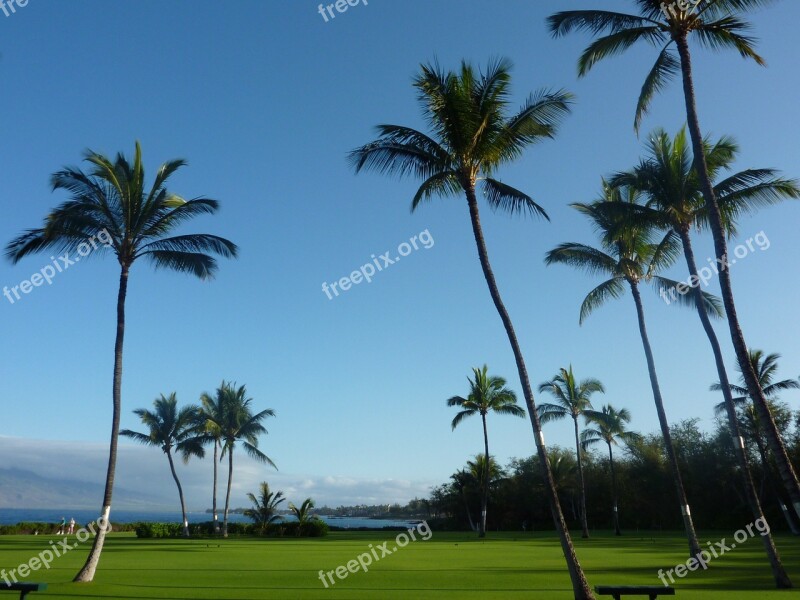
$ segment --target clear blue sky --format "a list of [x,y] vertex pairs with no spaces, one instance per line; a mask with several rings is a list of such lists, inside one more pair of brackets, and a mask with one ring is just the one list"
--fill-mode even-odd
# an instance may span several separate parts
[[[225,379],[246,383],[258,406],[277,410],[262,447],[282,469],[277,479],[267,470],[250,464],[245,485],[266,478],[333,503],[354,499],[405,500],[442,481],[482,448],[479,419],[451,432],[446,397],[466,393],[469,368],[485,363],[519,392],[513,358],[481,275],[464,200],[435,201],[412,215],[408,207],[417,182],[353,174],[345,160],[347,151],[374,138],[374,124],[389,122],[423,128],[411,81],[420,64],[435,58],[452,68],[464,57],[480,65],[496,55],[512,58],[516,102],[540,87],[567,88],[578,101],[556,140],[534,147],[501,178],[533,195],[549,212],[552,223],[482,213],[490,255],[536,385],[572,362],[578,377],[598,377],[608,389],[603,401],[630,408],[637,431],[655,431],[657,423],[630,296],[603,308],[579,328],[577,311],[585,294],[599,282],[564,267],[544,267],[543,253],[562,241],[594,242],[590,229],[567,203],[594,199],[602,175],[634,165],[642,150],[632,128],[635,100],[655,53],[644,47],[597,67],[586,79],[577,80],[575,62],[588,37],[549,38],[543,21],[554,10],[595,6],[627,10],[631,1],[370,0],[325,23],[314,1],[49,2],[34,0],[7,18],[0,13],[0,77],[4,99],[0,122],[0,200],[3,204],[2,243],[40,221],[64,196],[49,192],[48,175],[63,166],[79,164],[84,149],[129,154],[140,139],[150,175],[166,159],[185,157],[190,164],[174,178],[172,190],[186,197],[210,195],[223,203],[219,216],[197,220],[189,229],[227,236],[241,246],[241,259],[223,263],[216,281],[205,282],[135,264],[130,283],[123,391],[123,428],[139,426],[131,411],[172,390],[187,404]],[[118,265],[108,256],[77,264],[14,304],[0,297],[2,408],[0,435],[18,438],[2,458],[3,464],[24,465],[36,447],[50,467],[67,474],[75,468],[64,448],[95,448],[103,460],[110,424],[111,375]],[[797,147],[797,35],[800,5],[786,0],[752,16],[768,68],[742,61],[736,53],[696,53],[697,92],[704,131],[735,136],[743,148],[737,168],[769,166],[800,177]],[[735,265],[734,283],[746,337],[752,346],[783,354],[781,376],[796,377],[800,371],[797,337],[797,206],[793,202],[742,220],[742,238],[764,231],[772,245]],[[648,294],[645,298],[649,326],[670,421],[696,416],[710,429],[716,397],[707,391],[717,374],[696,316]],[[427,229],[435,242],[331,301],[320,288]],[[491,451],[503,462],[535,451],[528,420],[489,418]],[[660,126],[674,133],[683,123],[682,95],[677,80],[654,104],[642,132]],[[0,262],[0,286],[14,286],[50,262],[40,254],[13,266]],[[547,426],[547,443],[570,444],[569,423]],[[160,456],[152,450],[153,479],[171,486]],[[709,238],[697,239],[698,256],[713,256]],[[207,506],[206,497],[193,497],[189,504]],[[797,408],[797,393],[784,397]]]

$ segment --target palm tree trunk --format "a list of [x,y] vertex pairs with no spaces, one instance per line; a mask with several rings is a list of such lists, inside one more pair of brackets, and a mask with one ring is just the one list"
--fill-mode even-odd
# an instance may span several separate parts
[[719,262],[719,280],[732,341],[745,384],[752,399],[758,415],[763,422],[768,443],[776,460],[779,472],[796,511],[800,516],[800,483],[788,455],[782,436],[778,430],[755,372],[749,358],[746,344],[736,310],[728,264],[727,245],[721,215],[708,172],[703,146],[693,82],[691,57],[686,34],[675,38],[680,57],[688,126],[692,142],[694,158],[694,166],[699,175],[708,215],[709,226],[713,235],[716,257]]
[[771,466],[769,462],[766,449],[763,442],[756,431],[754,437],[761,461],[764,476],[762,483],[765,481],[769,483],[770,488],[777,500],[791,533],[796,536],[800,534],[791,513],[786,505],[779,488],[779,484],[775,479]]
[[633,280],[628,280],[636,306],[641,337],[645,352],[652,389],[660,426],[669,462],[672,470],[673,480],[680,506],[691,556],[698,556],[701,550],[694,526],[679,467],[670,432],[669,426],[665,412],[652,351],[647,333],[642,302],[637,282]]
[[513,352],[534,435],[540,466],[545,477],[545,487],[555,526],[562,548],[573,588],[575,600],[594,600],[594,596],[576,554],[563,514],[549,462],[539,419],[525,363],[510,317],[502,301],[490,264],[480,222],[478,205],[474,185],[466,185],[465,189],[469,207],[472,227],[482,269],[494,304],[503,324]]
[[[748,502],[754,522],[760,520],[765,524],[766,521],[752,477],[745,448],[744,440],[741,434],[731,389],[720,345],[707,313],[701,288],[698,284],[693,290],[697,311],[712,348],[725,403],[729,426],[734,442],[734,449],[740,468]],[[792,588],[791,581],[783,566],[771,535],[771,532],[761,536],[772,570],[777,589]],[[688,268],[691,276],[695,281],[699,281],[697,267],[689,233],[689,226],[678,229],[681,239]]]
[[226,497],[223,521],[223,537],[228,537],[228,521],[230,497],[232,481],[233,467],[233,445],[230,445],[228,449],[228,456],[229,460],[228,469],[228,476]]
[[613,509],[613,522],[616,536],[620,536],[621,532],[619,523],[618,506],[618,500],[617,483],[613,458],[612,443],[607,442],[609,453],[610,466],[612,483]]
[[579,440],[579,430],[577,417],[573,417],[576,447],[576,452],[579,478],[580,494],[580,507],[582,527],[582,538],[589,538],[589,534],[587,520],[585,485],[581,451]]
[[84,565],[72,581],[76,582],[91,582],[93,578],[99,562],[108,528],[111,506],[116,464],[121,410],[121,394],[123,350],[125,323],[125,302],[126,298],[129,272],[129,267],[122,265],[118,292],[116,334],[114,352],[115,352],[112,389],[112,400],[113,404],[111,437],[102,511],[102,521],[107,527],[99,527],[91,549]]
[[486,529],[487,515],[490,468],[489,459],[488,436],[487,430],[486,415],[482,414],[485,451],[485,461],[481,495],[481,517],[478,537],[482,538],[486,536]]
[[173,459],[170,451],[168,448],[165,452],[167,456],[171,472],[174,480],[178,489],[181,506],[183,529],[183,535],[188,538],[190,536],[186,514],[185,502],[181,484],[180,484],[174,465]]
[[477,531],[477,527],[473,521],[464,488],[462,486],[461,491],[462,499],[463,499],[468,520],[471,531]]
[[218,457],[219,441],[214,438],[213,475],[212,506],[214,533],[219,534],[220,530],[219,526],[217,506],[217,491],[218,469]]

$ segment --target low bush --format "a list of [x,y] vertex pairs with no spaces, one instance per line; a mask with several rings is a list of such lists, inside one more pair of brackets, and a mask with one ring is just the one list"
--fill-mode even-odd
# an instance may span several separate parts
[[136,524],[134,530],[136,534],[137,538],[161,538],[180,537],[183,532],[183,526],[179,523],[140,522]]
[[313,519],[301,525],[298,521],[292,521],[268,524],[265,534],[271,537],[322,537],[328,534],[329,528],[325,522],[319,519]]

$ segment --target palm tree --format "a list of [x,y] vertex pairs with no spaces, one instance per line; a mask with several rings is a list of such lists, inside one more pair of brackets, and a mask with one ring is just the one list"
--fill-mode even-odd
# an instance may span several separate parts
[[270,524],[281,520],[282,518],[278,513],[278,505],[285,501],[282,491],[271,492],[267,482],[261,482],[259,488],[259,495],[257,498],[252,492],[246,495],[253,505],[253,508],[246,509],[243,514],[254,521],[255,526],[260,533],[264,533]]
[[[739,426],[720,344],[705,307],[700,290],[700,282],[712,278],[712,269],[708,266],[698,269],[691,240],[691,228],[707,225],[707,211],[702,195],[701,186],[697,172],[693,167],[684,129],[672,139],[664,130],[656,130],[648,143],[648,157],[631,171],[617,174],[611,181],[612,185],[634,187],[648,200],[645,207],[634,207],[632,218],[636,218],[637,213],[657,227],[662,227],[681,242],[693,287],[693,295],[700,320],[712,348],[724,398],[724,405],[733,439],[740,439]],[[764,205],[776,203],[788,197],[800,197],[796,182],[776,177],[774,169],[751,169],[730,175],[714,187],[724,216],[727,229],[731,235],[736,231],[735,223],[737,215]],[[738,147],[731,138],[723,138],[713,144],[708,139],[704,140],[704,150],[710,175],[714,178],[730,166],[738,152]],[[744,444],[736,444],[735,452],[744,481],[747,499],[754,521],[764,517],[753,481]],[[777,585],[782,588],[788,579],[769,533],[764,540]]]
[[443,72],[437,64],[423,65],[414,83],[418,91],[423,113],[433,131],[432,136],[408,127],[393,125],[378,126],[380,138],[353,151],[350,156],[357,173],[366,168],[390,175],[410,175],[423,181],[412,201],[412,211],[434,196],[456,196],[463,192],[466,198],[481,267],[493,302],[502,322],[513,351],[542,469],[546,482],[545,487],[576,598],[582,600],[594,597],[579,562],[569,535],[549,468],[527,370],[510,316],[502,300],[490,263],[481,224],[476,186],[481,182],[484,197],[491,208],[513,213],[528,212],[546,217],[545,211],[528,195],[493,177],[500,167],[519,157],[527,146],[554,136],[559,122],[569,112],[572,96],[564,91],[542,91],[531,96],[519,112],[509,118],[507,114],[510,90],[510,62],[505,59],[490,63],[485,73],[476,73],[471,65],[463,61],[459,72]]
[[189,537],[189,530],[183,491],[175,469],[172,454],[173,449],[182,455],[184,463],[188,463],[189,457],[194,456],[201,458],[204,456],[203,441],[197,434],[197,406],[192,405],[177,409],[177,398],[174,392],[167,397],[162,395],[154,401],[154,411],[141,408],[133,411],[148,429],[148,434],[125,429],[119,433],[145,445],[161,448],[167,457],[172,475],[178,489],[182,513],[183,533],[185,537]]
[[[783,515],[794,535],[800,534],[781,496],[768,459],[768,452],[763,439],[763,428],[752,401],[749,401],[747,388],[737,385],[728,383],[726,388],[720,381],[711,386],[711,391],[728,391],[727,395],[738,394],[731,400],[739,411],[739,428],[750,437],[756,445],[764,472],[778,498]],[[749,359],[753,369],[757,373],[760,386],[774,414],[773,406],[779,392],[790,389],[800,389],[800,382],[792,379],[786,379],[779,381],[774,381],[777,372],[780,355],[775,353],[764,356],[763,351],[755,349],[749,351]],[[727,401],[715,406],[715,413],[720,414],[727,411]],[[740,378],[744,384],[744,379],[739,368]]]
[[[778,369],[778,361],[782,355],[775,353],[765,355],[763,351],[758,349],[748,350],[748,356],[753,370],[757,373],[759,384],[768,400],[775,402],[780,392],[792,389],[800,389],[800,382],[793,379],[786,379],[774,382]],[[734,399],[738,404],[747,400],[748,388],[730,383],[730,390],[739,396]],[[721,389],[719,381],[711,386],[712,390],[717,391]],[[739,367],[740,380],[744,381],[744,375]]]
[[[516,393],[506,387],[506,380],[501,377],[488,375],[488,368],[485,364],[482,369],[473,368],[474,379],[468,378],[470,389],[469,397],[454,396],[447,400],[447,405],[451,407],[455,406],[461,409],[452,420],[451,425],[453,431],[465,418],[478,414],[481,418],[483,427],[485,456],[489,458],[488,436],[486,416],[491,412],[524,418],[525,413],[524,409],[517,405]],[[478,536],[485,538],[488,501],[489,461],[484,461],[486,471],[481,479],[481,517]]]
[[632,420],[629,411],[625,408],[618,410],[609,404],[605,404],[600,411],[585,410],[584,414],[587,424],[593,426],[585,428],[581,435],[581,445],[584,450],[595,443],[604,442],[608,445],[610,470],[612,482],[613,522],[616,536],[621,535],[618,506],[618,492],[616,476],[614,465],[612,446],[619,445],[620,440],[626,444],[631,443],[641,438],[638,433],[627,431],[625,426]]
[[466,490],[471,481],[471,475],[466,470],[462,469],[452,475],[451,478],[453,481],[453,487],[461,497],[464,503],[466,514],[471,531],[477,531],[478,527],[474,523],[472,518],[466,493]]
[[765,434],[776,461],[782,480],[798,514],[800,514],[800,482],[789,457],[785,444],[770,412],[766,397],[758,384],[757,375],[748,361],[748,348],[737,314],[730,275],[724,217],[713,185],[705,153],[697,108],[689,40],[690,36],[702,46],[715,50],[725,48],[736,49],[742,57],[751,59],[763,67],[764,61],[754,50],[755,39],[747,35],[750,25],[742,16],[749,11],[770,4],[773,0],[705,0],[697,11],[663,10],[661,0],[635,0],[640,14],[634,15],[597,10],[560,12],[548,18],[551,32],[558,37],[574,30],[586,30],[594,34],[607,33],[588,46],[579,60],[579,73],[584,76],[598,60],[623,52],[641,39],[660,49],[660,53],[641,90],[634,124],[637,129],[655,94],[662,90],[671,78],[681,72],[688,126],[692,143],[693,159],[707,211],[708,224],[713,237],[722,296],[732,341],[749,393],[765,429]]
[[[610,275],[609,279],[598,286],[587,295],[582,304],[580,314],[580,323],[595,309],[610,299],[622,297],[626,284],[631,291],[636,309],[640,334],[646,358],[654,400],[684,524],[691,555],[696,556],[701,550],[695,530],[668,424],[652,351],[647,332],[640,290],[640,283],[655,283],[663,290],[677,289],[678,283],[657,275],[659,271],[673,263],[678,252],[674,240],[668,235],[657,243],[651,225],[638,223],[629,218],[627,213],[613,209],[624,204],[636,204],[639,195],[632,189],[611,188],[603,181],[604,191],[602,198],[591,205],[578,203],[571,205],[592,221],[603,243],[600,249],[577,243],[563,243],[546,255],[546,264],[561,263],[581,269],[591,274],[600,273]],[[705,301],[713,311],[721,311],[712,296],[704,293]],[[679,296],[677,302],[691,305],[691,301]]]
[[490,457],[488,463],[484,454],[476,454],[473,459],[467,461],[465,471],[469,474],[472,481],[477,483],[477,487],[481,490],[492,487],[496,482],[505,477],[505,473],[494,457]]
[[[117,303],[112,394],[113,409],[109,458],[103,500],[102,517],[107,523],[110,513],[117,455],[121,402],[123,345],[125,329],[125,304],[130,270],[136,259],[145,258],[156,267],[192,274],[202,279],[210,279],[217,269],[217,262],[210,254],[235,258],[238,249],[232,242],[217,236],[206,234],[168,236],[176,227],[192,217],[217,212],[218,201],[202,198],[187,201],[169,192],[166,187],[167,179],[186,162],[182,160],[169,161],[161,166],[150,189],[145,189],[145,176],[140,147],[137,141],[132,165],[119,153],[114,162],[99,153],[87,151],[84,159],[93,166],[87,174],[76,168],[67,168],[54,174],[51,179],[53,190],[66,190],[72,196],[47,216],[43,227],[27,231],[6,245],[6,254],[15,263],[28,254],[43,251],[69,254],[75,251],[84,255],[89,243],[96,247],[88,256],[111,251],[121,265]],[[100,558],[107,531],[102,527],[96,536],[86,562],[73,581],[79,582],[92,581]],[[96,245],[98,239],[109,244]]]
[[298,522],[297,535],[300,536],[303,530],[309,523],[317,518],[317,517],[310,512],[315,506],[314,502],[311,498],[307,498],[302,502],[300,507],[298,507],[292,503],[289,503],[289,508],[296,517]]
[[552,447],[548,454],[548,460],[557,489],[561,493],[566,493],[575,519],[579,518],[578,510],[576,510],[574,498],[577,465],[572,456],[567,450],[559,447]]
[[602,383],[596,379],[585,379],[578,383],[573,372],[572,365],[567,369],[561,368],[559,373],[551,380],[542,384],[538,387],[540,392],[549,392],[555,399],[557,403],[543,403],[538,406],[540,422],[544,424],[548,422],[568,417],[573,418],[574,428],[580,497],[580,507],[583,538],[588,538],[589,534],[587,518],[585,485],[579,434],[578,418],[587,410],[592,409],[590,397],[593,393],[605,393]]
[[222,440],[222,433],[218,424],[224,420],[224,397],[223,390],[225,383],[224,381],[213,397],[207,393],[203,393],[200,398],[201,404],[198,418],[200,425],[205,432],[205,440],[213,444],[213,470],[212,503],[213,525],[215,534],[220,534],[217,505],[218,463]]
[[223,520],[223,537],[228,537],[228,520],[233,472],[233,452],[237,442],[241,441],[246,454],[258,461],[267,464],[278,470],[273,461],[258,448],[258,437],[268,432],[261,422],[266,418],[275,416],[274,410],[267,409],[254,414],[252,410],[252,398],[247,397],[246,387],[243,385],[237,388],[234,383],[223,383],[218,392],[221,396],[219,400],[222,407],[221,419],[215,418],[211,419],[220,431],[222,442],[221,458],[228,457],[228,476],[226,496]]

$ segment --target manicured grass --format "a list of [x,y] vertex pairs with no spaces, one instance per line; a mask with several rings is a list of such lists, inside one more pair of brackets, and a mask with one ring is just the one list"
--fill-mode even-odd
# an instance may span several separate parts
[[[434,533],[430,541],[417,541],[373,563],[367,572],[359,571],[325,589],[318,576],[319,569],[330,571],[387,540],[390,551],[395,545],[395,532],[335,532],[323,539],[249,539],[138,540],[131,534],[110,534],[95,581],[89,585],[69,583],[85,559],[89,542],[56,559],[49,570],[33,572],[26,580],[49,583],[49,591],[28,598],[183,599],[333,599],[337,600],[478,599],[518,599],[567,600],[572,598],[569,581],[555,536],[542,534],[491,533],[485,542],[465,533]],[[758,596],[759,600],[800,598],[800,540],[787,536],[776,537],[784,562],[799,590],[774,591],[760,538],[752,538],[711,563],[709,570],[692,572],[676,583],[677,597],[705,600],[728,600]],[[658,568],[669,569],[686,560],[686,545],[677,534],[628,534],[620,538],[601,532],[589,540],[575,539],[580,559],[592,584],[659,585]],[[0,567],[9,570],[37,555],[54,536],[4,536],[0,538]],[[702,540],[717,541],[732,534],[723,532],[703,534]]]

